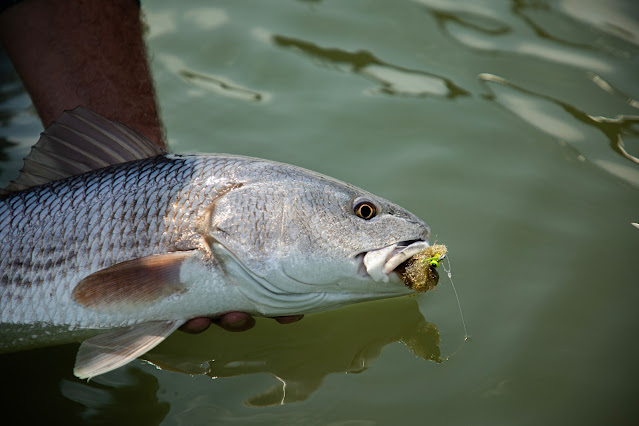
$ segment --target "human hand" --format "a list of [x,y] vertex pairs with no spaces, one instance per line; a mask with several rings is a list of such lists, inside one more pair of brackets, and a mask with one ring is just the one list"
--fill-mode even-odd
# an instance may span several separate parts
[[[214,323],[229,331],[244,331],[252,328],[255,324],[255,319],[249,314],[242,312],[231,312],[215,318],[201,317],[194,318],[189,320],[179,328],[181,331],[192,334],[198,334],[208,329],[211,324]],[[299,321],[303,318],[303,315],[293,315],[289,316],[282,316],[273,318],[280,324],[287,324]]]

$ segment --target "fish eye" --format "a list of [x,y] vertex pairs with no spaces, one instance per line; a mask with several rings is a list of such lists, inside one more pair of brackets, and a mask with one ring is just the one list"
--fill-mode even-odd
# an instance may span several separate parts
[[377,212],[377,207],[370,201],[367,200],[357,201],[357,199],[353,209],[355,214],[359,217],[365,220],[369,220],[376,216]]

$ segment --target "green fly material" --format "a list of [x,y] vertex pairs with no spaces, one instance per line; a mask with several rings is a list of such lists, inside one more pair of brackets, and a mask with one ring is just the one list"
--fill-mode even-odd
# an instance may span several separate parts
[[433,289],[437,284],[439,279],[439,275],[436,269],[441,261],[445,256],[447,249],[445,245],[436,244],[428,247],[421,252],[415,255],[402,264],[397,270],[403,282],[410,288],[419,293]]

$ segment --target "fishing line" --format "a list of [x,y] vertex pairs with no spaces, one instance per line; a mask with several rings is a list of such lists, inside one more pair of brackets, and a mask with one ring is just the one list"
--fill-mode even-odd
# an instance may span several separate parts
[[467,341],[470,337],[467,331],[467,329],[460,300],[460,299],[452,278],[452,268],[450,262],[449,256],[446,256],[445,260],[448,265],[448,269],[443,263],[442,267],[446,272],[456,297],[457,302],[464,331],[464,341]]
[[[452,268],[450,262],[449,256],[447,254],[443,260],[442,258],[442,267],[446,272],[454,292],[457,302],[464,331],[464,339],[454,351],[443,359],[447,361],[452,357],[459,351],[466,341],[470,340],[470,335],[468,334],[459,296],[458,295],[457,291],[452,278]],[[443,261],[445,259],[448,266],[444,265]]]

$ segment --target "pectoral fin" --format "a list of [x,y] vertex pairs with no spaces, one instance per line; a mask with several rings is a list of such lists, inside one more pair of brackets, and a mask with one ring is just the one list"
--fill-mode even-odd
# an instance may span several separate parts
[[182,262],[188,258],[196,254],[196,250],[178,252],[149,256],[119,263],[89,275],[80,281],[73,291],[73,297],[76,302],[84,307],[102,310],[124,309],[131,307],[138,309],[142,305],[148,305],[168,296],[184,292],[184,287],[179,279]]
[[79,348],[74,369],[74,375],[82,379],[89,378],[108,372],[126,364],[155,347],[186,321],[184,319],[174,321],[158,321],[145,323],[95,336],[83,342]]

